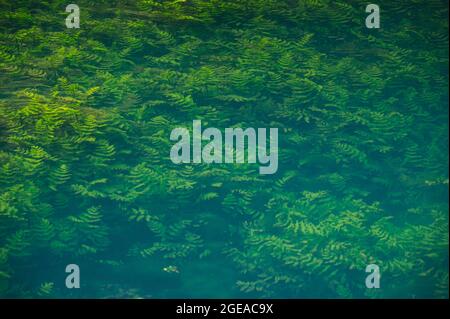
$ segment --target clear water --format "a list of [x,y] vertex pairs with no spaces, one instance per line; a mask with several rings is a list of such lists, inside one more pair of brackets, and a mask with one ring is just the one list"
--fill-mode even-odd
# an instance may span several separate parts
[[[378,1],[381,12],[381,29],[367,29],[365,1],[263,1],[191,1],[76,1],[81,10],[80,29],[66,29],[65,1],[0,1],[0,298],[229,298],[250,297],[299,298],[448,298],[448,1]],[[259,175],[258,164],[173,164],[170,160],[170,131],[176,127],[190,128],[197,118],[205,127],[279,128],[279,168],[275,175]],[[67,289],[65,267],[73,262],[81,268],[81,289]],[[368,264],[378,264],[381,274],[380,289],[368,289],[365,284]]]

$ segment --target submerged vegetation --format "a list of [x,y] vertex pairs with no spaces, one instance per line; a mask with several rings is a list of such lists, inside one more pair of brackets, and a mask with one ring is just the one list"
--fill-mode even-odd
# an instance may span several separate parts
[[[381,29],[368,29],[364,27],[366,1],[354,0],[198,0],[76,1],[81,10],[80,29],[66,29],[66,1],[0,0],[0,297],[245,297],[448,298],[448,0],[415,0],[381,1]],[[176,127],[187,127],[196,119],[215,127],[279,127],[279,168],[275,175],[259,175],[257,164],[173,164],[170,159],[170,131]],[[66,264],[80,264],[82,289],[69,289],[64,286]],[[381,289],[365,288],[365,265],[378,264],[382,275]]]

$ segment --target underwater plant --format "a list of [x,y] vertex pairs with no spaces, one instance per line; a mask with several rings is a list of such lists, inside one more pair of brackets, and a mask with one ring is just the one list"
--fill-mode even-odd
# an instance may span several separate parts
[[[448,298],[448,0],[381,1],[381,29],[366,29],[365,0],[195,0],[77,1],[81,13],[80,28],[66,29],[66,1],[4,0],[0,2],[0,298],[217,297],[332,298]],[[196,118],[209,127],[278,127],[278,171],[271,175],[259,175],[257,163],[218,164],[198,163],[174,164],[170,158],[170,132],[177,127],[190,127]],[[82,276],[81,289],[67,289],[64,285],[65,267],[72,262],[80,265]],[[381,267],[381,289],[367,289],[364,283],[366,265],[374,263]]]

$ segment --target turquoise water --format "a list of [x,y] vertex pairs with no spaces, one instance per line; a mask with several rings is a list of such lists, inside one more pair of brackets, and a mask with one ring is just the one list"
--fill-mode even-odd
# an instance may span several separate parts
[[[366,28],[366,1],[212,0],[156,1],[76,1],[80,9],[80,28],[68,29],[64,1],[0,1],[0,298],[448,298],[448,1],[380,1],[380,28]],[[216,128],[223,133],[226,128],[278,128],[278,171],[264,176],[259,171],[260,163],[173,163],[170,157],[172,129],[185,127],[192,133],[192,121],[201,119],[203,128]],[[67,264],[80,266],[80,289],[66,288]],[[381,274],[380,288],[366,288],[367,266],[376,263]]]

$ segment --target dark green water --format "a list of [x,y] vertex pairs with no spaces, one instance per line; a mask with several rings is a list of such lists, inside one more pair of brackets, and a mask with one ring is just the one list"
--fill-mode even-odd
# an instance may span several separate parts
[[[308,298],[448,298],[448,1],[379,1],[381,28],[366,28],[366,1],[223,0],[149,1],[76,1],[81,13],[79,30],[66,28],[66,2],[0,1],[0,298],[236,298],[241,297]],[[170,158],[172,128],[192,128],[193,120],[201,120],[203,128],[278,128],[278,170],[272,175],[259,175],[259,163],[224,164],[173,163]],[[79,265],[81,289],[68,289],[65,285],[67,264]],[[365,268],[371,263],[380,266],[380,288],[367,289]]]

